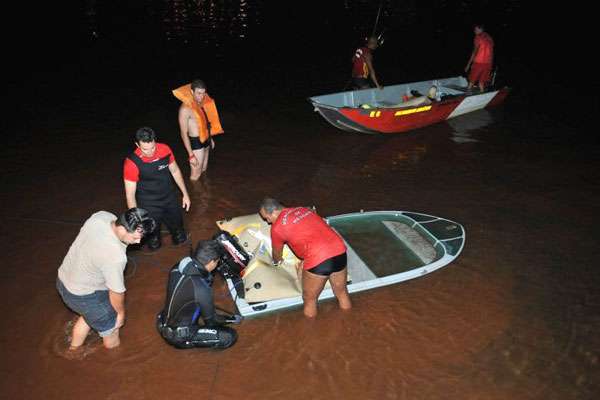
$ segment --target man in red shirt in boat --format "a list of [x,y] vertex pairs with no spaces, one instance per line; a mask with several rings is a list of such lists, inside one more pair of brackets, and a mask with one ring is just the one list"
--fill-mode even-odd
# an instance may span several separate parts
[[375,70],[373,66],[373,58],[372,53],[378,48],[378,39],[373,36],[367,38],[366,45],[357,49],[352,60],[353,64],[352,71],[352,82],[354,87],[358,89],[366,89],[371,87],[369,77],[378,89],[384,88],[379,84]]
[[304,315],[308,317],[315,317],[317,313],[317,300],[328,279],[341,309],[347,310],[351,308],[351,302],[347,289],[347,260],[345,243],[337,233],[318,215],[310,209],[303,207],[284,208],[277,200],[270,198],[265,198],[262,203],[259,211],[262,218],[271,225],[272,256],[274,264],[278,265],[282,260],[283,245],[287,244],[301,261],[298,265],[298,269],[302,268],[302,281],[304,308]]
[[182,140],[188,154],[191,172],[190,179],[194,181],[199,179],[202,173],[206,171],[208,162],[210,149],[215,147],[213,136],[224,133],[219,118],[215,102],[207,93],[206,86],[202,80],[194,79],[191,83],[178,88],[172,91],[175,97],[181,101],[178,118]]
[[465,68],[465,73],[470,70],[468,87],[470,91],[477,83],[482,93],[490,80],[493,61],[494,46],[494,42],[491,36],[484,31],[484,26],[480,24],[474,27],[475,38],[474,39],[474,47],[469,60]]

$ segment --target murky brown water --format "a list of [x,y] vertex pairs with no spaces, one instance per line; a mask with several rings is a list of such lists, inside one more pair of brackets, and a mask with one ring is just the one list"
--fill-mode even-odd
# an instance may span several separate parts
[[[103,118],[86,116],[84,107],[43,115],[34,128],[23,128],[6,148],[7,178],[2,195],[2,244],[0,344],[0,394],[1,398],[92,399],[153,399],[157,398],[348,399],[592,399],[599,389],[600,274],[598,270],[599,166],[594,149],[560,138],[576,138],[574,130],[543,116],[530,115],[510,106],[490,112],[485,111],[399,137],[377,137],[346,134],[322,122],[307,103],[298,102],[267,109],[244,108],[222,102],[223,123],[227,132],[218,142],[206,178],[190,186],[193,204],[185,220],[196,241],[212,235],[216,219],[251,213],[266,194],[292,204],[316,205],[322,215],[377,209],[411,210],[449,218],[464,224],[467,232],[466,248],[456,262],[428,276],[408,282],[354,295],[354,310],[342,313],[332,302],[322,303],[317,320],[306,320],[298,309],[244,321],[238,330],[241,338],[233,348],[222,352],[199,350],[179,351],[165,344],[154,329],[154,317],[163,305],[168,268],[186,253],[186,249],[167,247],[152,256],[133,253],[127,274],[127,323],[122,332],[122,346],[114,351],[103,350],[97,337],[92,335],[84,352],[77,360],[65,360],[66,332],[73,315],[62,304],[54,287],[55,272],[84,219],[97,210],[120,211],[124,205],[121,178],[121,159],[130,149],[130,133],[140,124],[153,126],[184,163],[175,123],[175,102],[166,109],[161,103],[127,118],[105,106]],[[220,286],[217,296],[224,309],[233,307]]]

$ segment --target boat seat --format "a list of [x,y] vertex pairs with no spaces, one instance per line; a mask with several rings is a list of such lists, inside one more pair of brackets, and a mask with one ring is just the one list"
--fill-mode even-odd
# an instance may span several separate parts
[[419,234],[416,230],[402,223],[394,221],[383,221],[383,224],[406,246],[421,259],[424,264],[429,264],[435,260],[437,253],[433,245]]

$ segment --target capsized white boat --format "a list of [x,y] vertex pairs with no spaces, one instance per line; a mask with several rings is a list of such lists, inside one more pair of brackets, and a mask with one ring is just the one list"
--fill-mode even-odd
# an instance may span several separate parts
[[[459,224],[447,219],[419,213],[402,211],[370,211],[332,216],[324,219],[341,235],[347,245],[348,265],[348,289],[350,293],[371,289],[404,281],[428,274],[451,263],[462,251],[465,241],[465,229]],[[283,253],[283,263],[277,267],[272,265],[270,227],[258,214],[217,221],[218,227],[234,236],[250,257],[250,261],[242,273],[241,279],[226,278],[229,291],[240,313],[246,317],[296,306],[302,304],[301,275],[297,273],[296,266],[299,261],[291,250],[286,246]],[[318,299],[323,300],[335,296],[328,285]]]

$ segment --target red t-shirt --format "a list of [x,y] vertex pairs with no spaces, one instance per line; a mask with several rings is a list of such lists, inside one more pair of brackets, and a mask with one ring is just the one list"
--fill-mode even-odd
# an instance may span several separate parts
[[369,74],[369,70],[366,62],[366,58],[367,54],[370,54],[370,49],[366,47],[362,47],[357,49],[353,58],[352,77],[367,78]]
[[492,37],[485,32],[475,35],[474,42],[474,46],[479,48],[478,49],[473,62],[481,64],[491,64],[493,61],[493,53],[494,43]]
[[[151,157],[146,157],[142,155],[140,148],[137,148],[134,153],[140,157],[142,161],[147,163],[156,161],[165,157],[169,155],[169,164],[173,163],[175,159],[171,150],[169,146],[165,144],[160,143],[156,143],[156,147],[154,155]],[[124,179],[130,181],[135,182],[139,182],[139,172],[138,168],[135,163],[128,158],[126,158],[124,162]]]
[[303,269],[311,269],[327,259],[341,254],[346,251],[346,247],[340,236],[319,216],[308,208],[300,207],[283,209],[281,213],[271,228],[271,237],[273,249],[282,248],[285,242],[293,251],[297,257],[304,260]]

